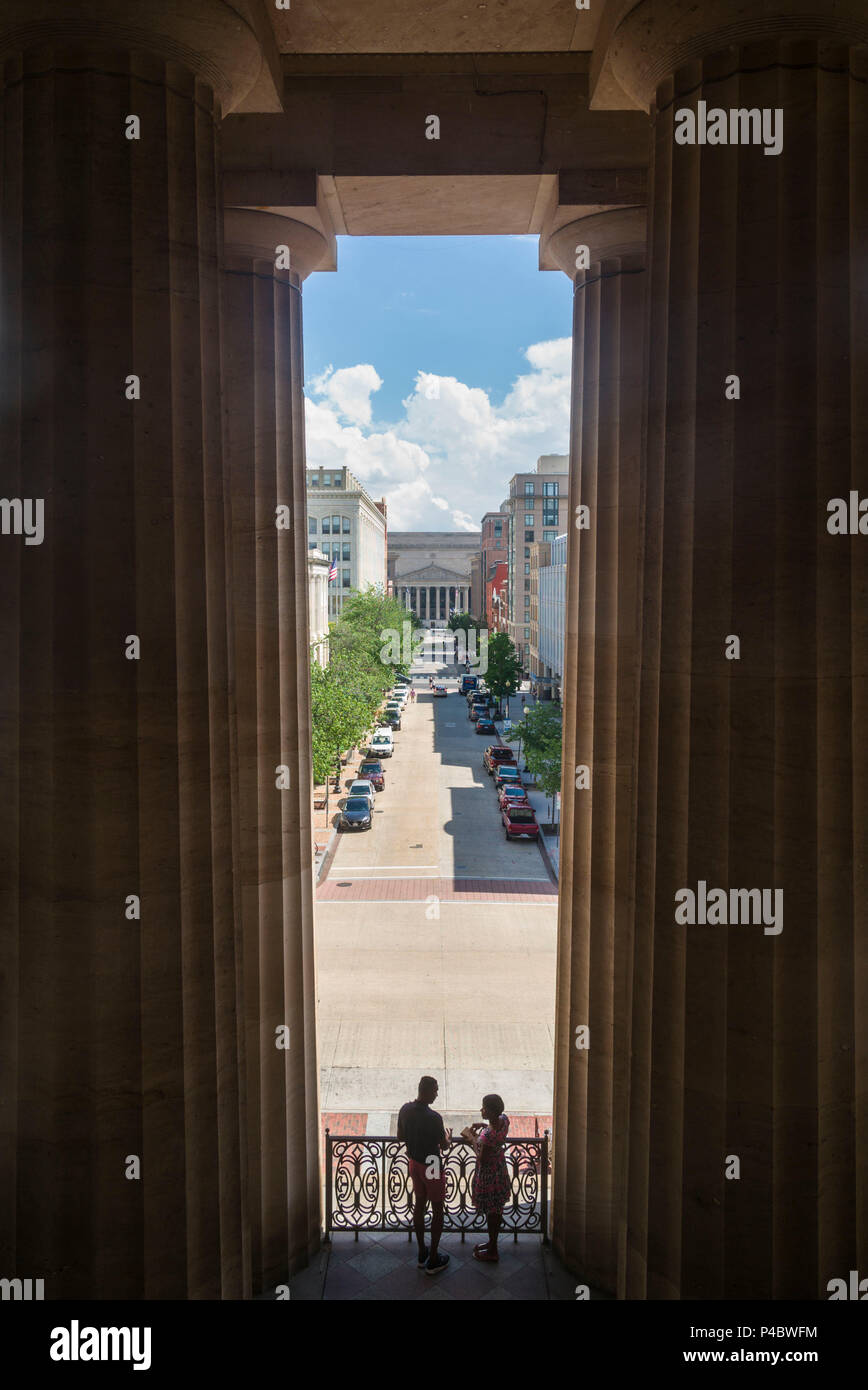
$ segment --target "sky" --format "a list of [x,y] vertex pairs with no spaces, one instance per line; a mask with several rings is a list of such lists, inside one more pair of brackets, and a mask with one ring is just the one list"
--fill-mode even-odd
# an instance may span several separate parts
[[569,425],[572,287],[562,272],[539,272],[537,236],[338,238],[338,273],[315,273],[306,280],[303,290],[307,460],[310,467],[347,465],[373,498],[387,497],[389,530],[478,530],[485,511],[500,509],[513,473],[532,471],[540,454],[567,453]]

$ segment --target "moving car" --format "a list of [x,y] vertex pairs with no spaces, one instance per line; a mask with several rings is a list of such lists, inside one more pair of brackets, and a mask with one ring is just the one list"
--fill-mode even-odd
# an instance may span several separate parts
[[487,707],[478,704],[474,704],[469,711],[469,718],[472,722],[476,722],[480,718],[487,718]]
[[494,774],[495,786],[498,791],[505,785],[509,783],[520,786],[522,785],[521,775],[516,765],[503,764],[496,769]]
[[475,691],[479,684],[479,677],[465,674],[461,676],[460,688],[460,692],[465,694],[469,691]]
[[442,685],[435,685],[433,688],[433,697],[445,697],[448,695],[448,691],[446,687]]
[[539,838],[539,827],[532,807],[519,804],[517,805],[507,805],[502,808],[501,815],[502,822],[505,828],[505,836],[507,840],[519,838],[535,839]]
[[339,829],[344,830],[363,830],[372,828],[372,816],[373,808],[370,799],[364,796],[349,797],[340,811]]
[[359,777],[370,781],[376,792],[385,790],[385,774],[381,762],[377,760],[364,760],[360,766],[359,771]]
[[493,721],[488,716],[482,716],[477,719],[476,724],[476,734],[496,734],[496,727]]
[[394,750],[394,743],[391,728],[381,728],[377,729],[369,741],[367,748],[368,755],[375,758],[392,757]]
[[348,792],[348,798],[352,799],[361,796],[367,796],[373,808],[376,793],[375,789],[371,781],[366,779],[358,779],[353,781]]
[[483,765],[491,776],[497,766],[508,764],[515,765],[515,753],[513,749],[499,745],[491,745],[484,750],[483,757]]

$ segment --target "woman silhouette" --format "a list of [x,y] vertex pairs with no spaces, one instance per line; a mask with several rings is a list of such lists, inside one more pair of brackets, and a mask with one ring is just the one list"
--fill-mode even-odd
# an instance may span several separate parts
[[465,1129],[461,1136],[474,1146],[477,1162],[471,1192],[472,1201],[477,1209],[485,1214],[490,1239],[474,1249],[474,1258],[486,1262],[499,1262],[497,1244],[504,1206],[509,1198],[511,1187],[505,1159],[504,1148],[509,1128],[509,1118],[503,1112],[503,1099],[495,1093],[483,1097],[481,1112],[484,1123],[477,1122]]

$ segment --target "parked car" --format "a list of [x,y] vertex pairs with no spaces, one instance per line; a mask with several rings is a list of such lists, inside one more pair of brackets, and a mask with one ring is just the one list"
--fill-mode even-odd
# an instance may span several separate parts
[[499,745],[491,745],[484,750],[483,757],[483,765],[491,776],[498,765],[509,764],[515,765],[515,751],[511,748]]
[[363,830],[372,828],[372,816],[373,808],[371,800],[367,796],[349,797],[340,811],[339,829],[344,830]]
[[479,717],[476,722],[476,733],[491,735],[496,734],[496,727],[493,721],[487,717]]
[[380,760],[366,760],[360,765],[359,772],[359,777],[370,781],[377,792],[385,790],[385,774]]
[[475,703],[471,708],[469,712],[469,718],[472,722],[476,722],[480,718],[487,718],[487,707]]
[[399,673],[395,678],[397,684],[408,687],[412,684],[412,678],[408,675]]
[[367,748],[368,755],[375,758],[392,757],[394,750],[394,743],[391,728],[378,728],[369,740]]
[[494,774],[495,786],[498,791],[508,783],[515,785],[522,785],[521,775],[516,765],[504,764],[497,767]]
[[446,687],[442,685],[435,685],[433,688],[433,697],[445,697],[448,695],[448,691]]
[[501,807],[509,803],[514,804],[530,804],[525,787],[522,785],[515,784],[511,785],[508,784],[501,787],[498,793],[498,800]]
[[501,809],[501,817],[505,830],[505,836],[507,840],[520,838],[537,839],[540,833],[538,824],[532,807],[521,804],[512,805],[508,804]]
[[373,784],[369,779],[358,779],[353,781],[348,792],[348,798],[355,798],[359,796],[367,796],[373,806],[376,794]]
[[401,727],[401,712],[395,708],[391,708],[384,711],[382,716],[383,724],[395,731],[400,731]]

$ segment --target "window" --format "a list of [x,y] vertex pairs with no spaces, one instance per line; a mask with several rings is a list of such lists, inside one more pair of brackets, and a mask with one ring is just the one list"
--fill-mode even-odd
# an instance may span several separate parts
[[502,548],[502,544],[500,539],[495,540],[495,548],[499,548],[498,549]]
[[343,534],[349,534],[351,530],[351,518],[344,516],[342,519],[342,528]]
[[543,531],[543,538],[544,542],[554,542],[557,536],[557,532],[553,530]]
[[531,530],[525,530],[525,542],[534,542],[534,532]]
[[309,517],[308,523],[309,535],[317,535],[317,519],[314,517]]
[[326,516],[322,518],[321,524],[322,534],[326,535],[330,534],[330,518]]
[[332,516],[332,534],[339,535],[341,531],[341,518],[338,516]]
[[530,591],[530,579],[526,578],[524,582],[525,591]]
[[524,550],[524,557],[526,560],[530,558],[530,549],[526,546]]
[[310,541],[309,544],[309,551],[317,550],[318,546],[316,541]]
[[496,538],[502,535],[502,521],[494,521],[494,534]]
[[349,542],[342,542],[342,558],[344,562],[350,561],[351,556],[350,552],[351,548]]
[[525,485],[525,496],[534,497],[534,485],[533,481],[526,481],[524,487]]
[[350,569],[347,568],[342,570],[342,586],[345,590],[350,588]]
[[324,474],[322,478],[322,486],[330,486],[331,478],[329,474]]
[[531,571],[530,563],[526,561],[525,564],[525,575],[529,575]]
[[534,513],[530,512],[525,514],[525,527],[533,527],[534,523]]
[[525,641],[528,641],[530,637],[530,631],[529,627],[525,627],[524,631],[524,635]]
[[543,512],[542,522],[543,526],[554,527],[558,526],[558,515],[557,510],[553,512]]
[[543,486],[543,497],[557,498],[559,494],[559,486],[558,482],[546,482]]
[[337,472],[334,476],[334,486],[340,488],[342,485],[342,474]]

